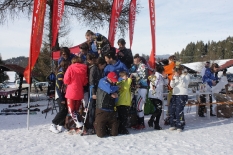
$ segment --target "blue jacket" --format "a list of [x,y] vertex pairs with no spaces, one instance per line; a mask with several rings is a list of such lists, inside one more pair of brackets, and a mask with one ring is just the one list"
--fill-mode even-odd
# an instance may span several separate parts
[[128,72],[128,70],[124,63],[122,63],[119,59],[114,65],[110,65],[110,64],[105,67],[104,71],[104,75],[107,76],[108,73],[111,72],[115,72],[119,78],[119,74],[121,71],[125,71]]
[[[98,57],[99,56],[97,47],[96,46],[93,40],[91,43],[91,46],[90,53],[94,54]],[[95,33],[96,38],[97,37],[101,36],[105,39],[107,40],[107,38],[101,34],[99,33]]]
[[210,71],[212,70],[210,68],[206,68],[205,73],[202,79],[203,83],[207,83],[211,88],[212,86],[212,81],[217,81],[218,79],[218,77],[214,75],[216,74]]
[[93,54],[97,57],[99,57],[98,50],[95,44],[94,45],[94,41],[91,42],[91,47],[89,52]]
[[111,94],[117,92],[119,88],[118,86],[114,86],[109,83],[107,79],[107,77],[103,77],[105,78],[100,79],[98,86],[98,88],[102,89],[104,91],[109,94]]
[[110,83],[109,82],[105,76],[104,78],[100,79],[98,86],[97,93],[97,97],[98,95],[96,102],[96,108],[97,108],[107,111],[114,111],[114,107],[116,103],[116,99],[111,97],[111,93],[112,94],[117,92],[119,88],[116,86],[114,86]]

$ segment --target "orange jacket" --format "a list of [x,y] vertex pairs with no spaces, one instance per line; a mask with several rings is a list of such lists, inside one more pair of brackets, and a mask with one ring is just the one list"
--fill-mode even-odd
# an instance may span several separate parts
[[165,66],[164,65],[165,73],[166,75],[167,73],[169,81],[168,88],[169,90],[173,89],[170,87],[170,81],[172,80],[173,74],[173,70],[176,65],[176,63],[175,62],[171,62],[169,65]]
[[171,62],[169,65],[165,66],[164,65],[165,72],[168,76],[168,79],[171,80],[173,76],[173,70],[176,65],[175,62]]

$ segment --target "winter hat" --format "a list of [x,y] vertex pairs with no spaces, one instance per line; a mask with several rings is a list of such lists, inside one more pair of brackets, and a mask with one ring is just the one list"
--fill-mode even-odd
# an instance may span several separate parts
[[115,72],[109,72],[107,76],[107,78],[109,78],[113,83],[114,81],[114,83],[118,81],[118,78]]

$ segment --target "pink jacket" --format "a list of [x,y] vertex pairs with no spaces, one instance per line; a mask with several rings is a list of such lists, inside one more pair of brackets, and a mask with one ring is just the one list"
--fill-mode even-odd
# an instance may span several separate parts
[[80,100],[84,98],[84,93],[83,86],[84,86],[88,83],[87,74],[87,66],[84,64],[76,63],[71,65],[70,65],[67,70],[64,76],[64,82],[67,86],[66,93],[65,97],[68,99],[76,100]]

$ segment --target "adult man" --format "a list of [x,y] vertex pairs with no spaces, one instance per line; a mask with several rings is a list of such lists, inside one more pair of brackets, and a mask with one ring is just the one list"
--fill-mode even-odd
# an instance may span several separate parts
[[111,47],[109,51],[104,55],[105,61],[106,61],[108,65],[106,66],[104,70],[104,74],[105,76],[110,72],[115,72],[119,78],[119,72],[124,71],[128,72],[128,68],[126,67],[124,63],[123,63],[119,60],[117,60],[116,55],[116,49],[112,47]]
[[133,59],[132,52],[131,50],[126,48],[125,45],[126,44],[125,40],[121,38],[121,39],[118,40],[119,52],[117,54],[118,59],[125,64],[128,69],[130,69],[132,64],[133,64]]
[[96,115],[94,125],[96,132],[96,133],[98,137],[102,137],[106,136],[106,130],[108,130],[109,131],[111,136],[116,136],[118,135],[118,131],[119,123],[117,119],[117,113],[118,112],[114,111],[115,101],[118,96],[117,92],[118,90],[118,86],[113,85],[118,81],[118,78],[115,72],[109,72],[107,76],[101,79],[100,80],[98,86],[97,92],[96,109]]

